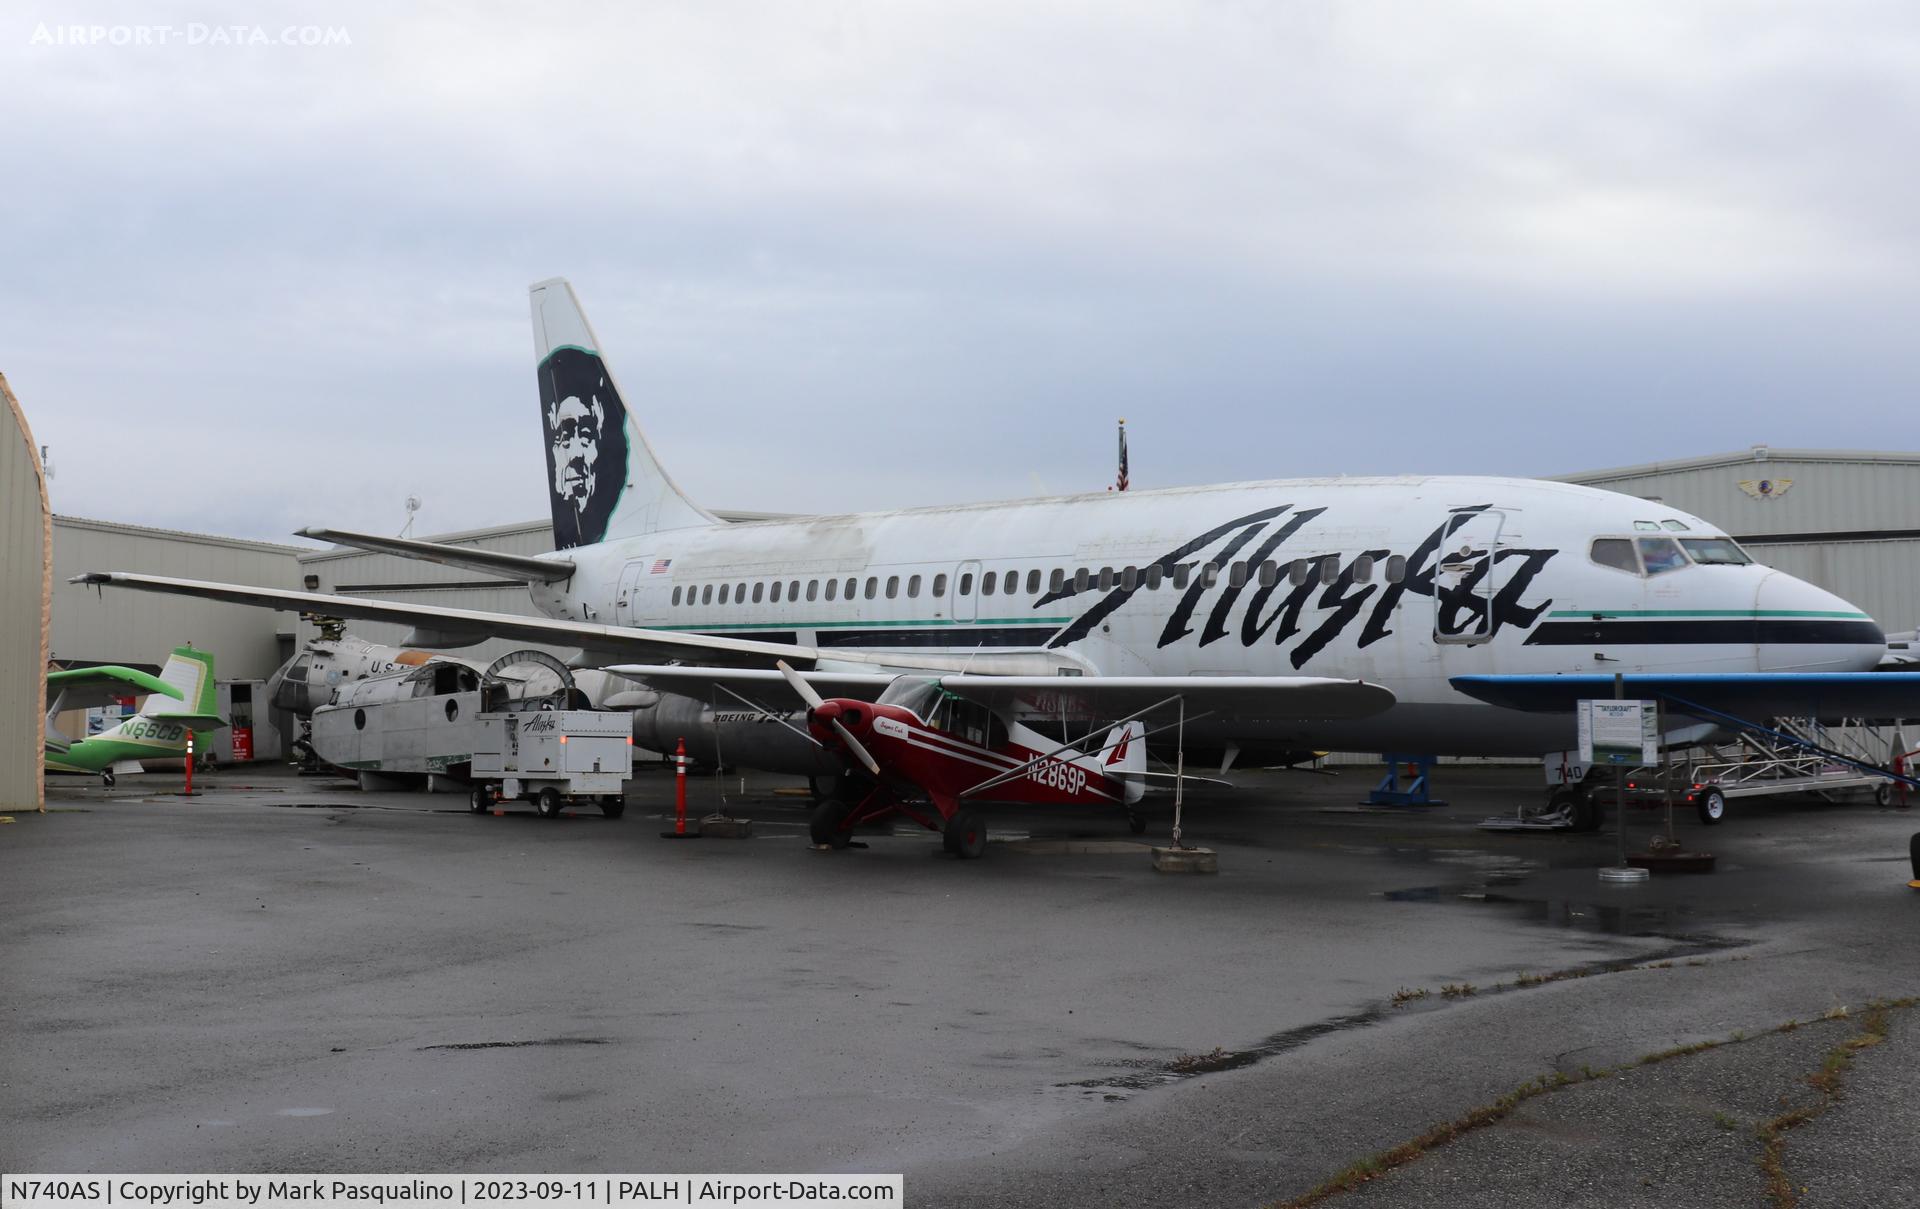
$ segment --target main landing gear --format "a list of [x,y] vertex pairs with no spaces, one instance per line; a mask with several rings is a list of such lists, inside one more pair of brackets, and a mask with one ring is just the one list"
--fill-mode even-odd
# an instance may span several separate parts
[[977,859],[985,853],[987,831],[978,811],[952,803],[950,812],[937,803],[907,802],[886,785],[840,777],[831,783],[830,795],[818,803],[809,819],[809,837],[816,847],[843,849],[853,846],[853,829],[861,824],[875,822],[893,815],[904,816],[928,830],[941,833],[943,850],[961,859]]

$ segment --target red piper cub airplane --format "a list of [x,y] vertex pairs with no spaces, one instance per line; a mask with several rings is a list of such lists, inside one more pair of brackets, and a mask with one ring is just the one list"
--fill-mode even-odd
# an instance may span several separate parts
[[[738,692],[738,687],[790,693],[804,706],[807,737],[827,751],[865,769],[872,779],[846,777],[814,811],[809,831],[815,844],[835,848],[850,846],[853,827],[897,814],[942,835],[946,851],[967,860],[983,855],[987,833],[975,803],[994,802],[1125,811],[1135,835],[1146,829],[1137,808],[1150,778],[1212,782],[1211,778],[1147,770],[1147,739],[1206,715],[1186,713],[1184,691],[1195,686],[1153,677],[1018,677],[958,674],[927,675],[850,672],[800,673],[781,660],[775,670],[637,667],[608,669],[671,684],[673,691],[721,690],[794,731],[782,714]],[[1294,677],[1286,683],[1286,704],[1263,678],[1240,678],[1225,690],[1228,708],[1240,693],[1262,697],[1264,710],[1343,717],[1375,713],[1392,704],[1391,692],[1365,682]],[[1173,718],[1150,730],[1145,717]],[[825,698],[818,685],[840,694]]]

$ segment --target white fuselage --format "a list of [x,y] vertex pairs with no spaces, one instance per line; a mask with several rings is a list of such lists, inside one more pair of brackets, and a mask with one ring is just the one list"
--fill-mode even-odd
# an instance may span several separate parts
[[[1391,688],[1400,703],[1380,717],[1343,723],[1195,726],[1192,744],[1259,749],[1314,747],[1457,754],[1538,754],[1572,745],[1572,719],[1526,715],[1479,704],[1452,689],[1448,678],[1470,673],[1846,671],[1871,669],[1885,653],[1884,638],[1868,616],[1824,590],[1762,565],[1691,561],[1649,573],[1663,545],[1724,537],[1715,526],[1662,504],[1579,486],[1518,478],[1404,477],[1288,480],[674,529],[565,551],[579,569],[570,580],[531,588],[537,605],[549,615],[682,632],[708,633],[899,657],[901,666],[969,656],[974,669],[1120,675],[1309,675],[1365,679]],[[1614,539],[1612,563],[1596,557],[1595,539]]]

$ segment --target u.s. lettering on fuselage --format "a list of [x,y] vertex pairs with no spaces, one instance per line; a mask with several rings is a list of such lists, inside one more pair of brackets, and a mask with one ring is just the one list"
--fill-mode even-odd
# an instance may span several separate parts
[[[1528,586],[1559,550],[1499,546],[1489,561],[1484,547],[1452,554],[1465,568],[1456,580],[1436,586],[1437,556],[1445,540],[1491,505],[1454,509],[1407,557],[1400,581],[1355,583],[1356,557],[1364,556],[1379,570],[1397,552],[1386,548],[1342,553],[1299,554],[1287,544],[1328,509],[1280,505],[1241,516],[1191,539],[1141,569],[1135,587],[1116,586],[1047,643],[1059,648],[1085,637],[1141,590],[1151,566],[1170,584],[1179,566],[1189,565],[1189,580],[1155,643],[1161,649],[1197,635],[1196,645],[1204,647],[1234,635],[1247,648],[1266,640],[1278,646],[1298,638],[1289,655],[1292,666],[1300,668],[1356,623],[1362,624],[1356,645],[1361,650],[1395,633],[1390,624],[1395,608],[1406,595],[1437,598],[1431,622],[1439,633],[1494,638],[1504,627],[1528,628],[1553,601],[1522,605]],[[1265,585],[1252,573],[1237,587],[1224,569],[1239,561],[1255,568],[1268,561],[1287,563],[1300,558],[1309,565],[1303,583],[1283,574]],[[1070,582],[1035,602],[1039,608],[1079,594]],[[1210,562],[1224,570],[1210,586],[1198,568]],[[1320,583],[1328,559],[1342,562],[1332,583]],[[1481,586],[1491,570],[1496,586],[1490,594]]]

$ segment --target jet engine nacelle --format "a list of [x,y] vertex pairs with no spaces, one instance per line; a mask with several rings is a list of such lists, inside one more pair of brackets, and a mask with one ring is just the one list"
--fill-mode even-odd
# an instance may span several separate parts
[[635,745],[671,755],[678,741],[684,739],[688,756],[712,764],[739,765],[766,771],[811,776],[833,775],[845,768],[842,757],[825,751],[807,736],[804,710],[778,715],[788,726],[744,706],[718,709],[700,700],[678,694],[660,693],[654,704],[633,711],[633,733]]

